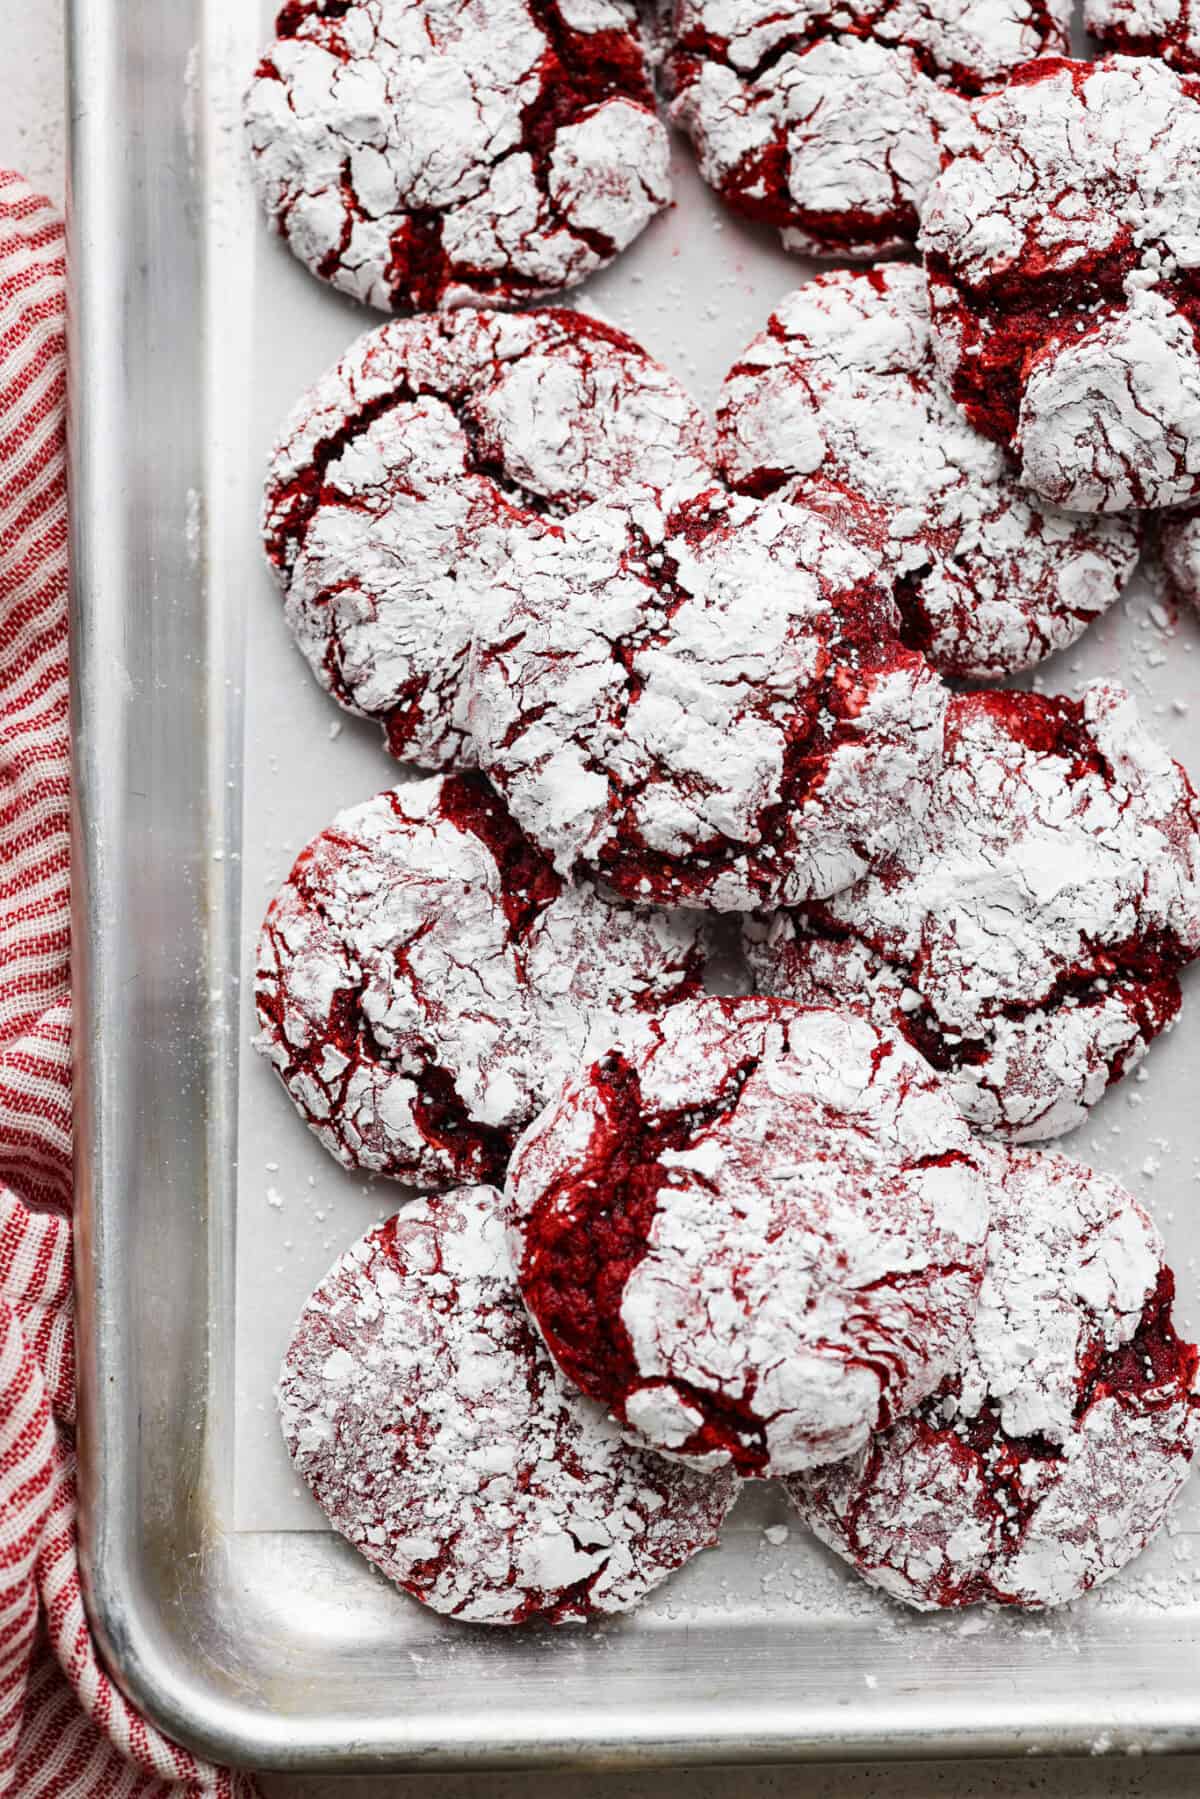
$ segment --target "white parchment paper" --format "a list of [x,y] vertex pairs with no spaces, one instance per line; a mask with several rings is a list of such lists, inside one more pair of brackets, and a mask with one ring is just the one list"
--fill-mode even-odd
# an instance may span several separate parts
[[[198,135],[194,153],[210,158],[210,190],[223,196],[210,223],[210,254],[215,260],[209,362],[211,460],[206,498],[211,580],[235,601],[230,680],[242,689],[240,842],[235,807],[220,855],[241,858],[241,992],[229,1014],[238,1056],[238,1097],[234,1525],[244,1530],[325,1528],[321,1514],[293,1478],[276,1423],[272,1388],[290,1329],[307,1295],[340,1253],[406,1196],[400,1189],[343,1173],[304,1127],[272,1072],[248,1047],[254,1028],[250,986],[255,942],[265,906],[299,851],[341,809],[402,778],[373,728],[346,716],[318,689],[284,628],[279,593],[261,555],[257,531],[258,492],[270,444],[290,406],[357,335],[381,320],[322,288],[266,230],[246,182],[239,127],[240,91],[269,30],[272,7],[231,26],[225,41],[207,46],[190,104],[211,125]],[[804,279],[810,268],[722,209],[699,181],[689,151],[676,143],[676,203],[618,263],[568,298],[628,330],[709,404],[727,370],[782,296]],[[1064,1148],[1125,1181],[1159,1219],[1179,1278],[1181,1327],[1200,1331],[1196,1250],[1200,1245],[1200,983],[1194,974],[1180,1027],[1152,1050],[1139,1076],[1118,1086]],[[1131,686],[1165,744],[1200,776],[1200,618],[1176,615],[1141,575],[1121,605],[1075,647],[1037,672],[1044,690],[1070,692],[1095,676],[1116,676]],[[1174,1534],[1122,1580],[1145,1597],[1151,1567],[1175,1568],[1200,1524],[1200,1481],[1194,1481]]]

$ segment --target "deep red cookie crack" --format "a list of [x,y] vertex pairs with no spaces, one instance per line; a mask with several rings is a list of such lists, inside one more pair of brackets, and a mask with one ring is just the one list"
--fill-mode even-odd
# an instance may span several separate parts
[[[813,513],[709,490],[684,499],[666,495],[661,506],[595,506],[515,545],[474,648],[470,721],[480,761],[530,836],[565,869],[592,868],[629,900],[744,909],[803,889],[828,891],[871,863],[881,843],[918,815],[939,754],[944,690],[924,660],[900,644],[891,597],[869,560]],[[862,785],[874,788],[874,804],[863,804]]]
[[[1077,1005],[1117,996],[1136,1016],[1141,1034],[1147,1041],[1161,1033],[1179,1012],[1182,1002],[1179,972],[1193,954],[1174,932],[1156,930],[1114,944],[1097,942],[1089,946],[1092,954],[1057,972],[1052,985],[1019,1001],[1005,1001],[993,1015],[1013,1020],[1056,1010],[1068,1002]],[[962,706],[994,714],[1010,736],[1040,754],[1060,757],[1068,785],[1093,774],[1115,782],[1120,777],[1105,761],[1084,722],[1082,702],[1065,696],[1045,696],[1012,691],[974,694]],[[989,1043],[952,1033],[952,1042],[928,1007],[915,1012],[897,1012],[896,1022],[903,1034],[937,1070],[945,1072],[988,1061]],[[858,939],[885,963],[889,960],[886,940],[873,936],[868,925],[855,929],[834,916],[824,902],[812,902],[799,909],[810,932],[837,940]],[[925,959],[919,955],[911,964],[895,964],[907,983],[921,992]],[[1117,1081],[1125,1070],[1126,1054],[1119,1051],[1110,1062],[1110,1079]],[[952,706],[947,739],[953,741],[963,707]]]
[[520,832],[482,776],[462,775],[391,790],[345,813],[304,852],[266,915],[255,990],[263,1048],[301,1115],[342,1163],[422,1185],[503,1174],[517,1132],[540,1105],[543,1092],[596,1030],[607,1044],[620,1038],[619,1018],[665,1007],[702,990],[709,945],[700,920],[664,918],[605,903],[590,886],[569,888]]
[[626,1611],[701,1550],[713,1544],[738,1489],[732,1475],[705,1480],[623,1442],[619,1429],[560,1380],[528,1321],[505,1249],[502,1196],[488,1188],[472,1188],[417,1202],[348,1249],[309,1300],[292,1336],[277,1389],[284,1437],[295,1467],[337,1530],[399,1587],[441,1614],[484,1625],[554,1624]]
[[872,1584],[924,1611],[985,1603],[1039,1607],[1068,1603],[1121,1570],[1162,1529],[1200,1443],[1197,1351],[1176,1332],[1171,1314],[1175,1287],[1154,1223],[1134,1199],[1108,1177],[1054,1152],[997,1151],[987,1260],[978,1309],[957,1365],[933,1393],[852,1458],[788,1481],[789,1491],[817,1534]]
[[1040,503],[1018,480],[1006,453],[971,426],[954,405],[934,355],[925,276],[911,264],[891,263],[866,269],[828,272],[785,297],[724,379],[716,413],[719,465],[733,488],[761,499],[773,495],[819,512],[882,565],[892,580],[904,644],[923,653],[947,677],[994,680],[1024,669],[1074,641],[1089,622],[1113,604],[1137,563],[1138,531],[1130,520],[1065,513]]
[[348,710],[379,722],[395,758],[435,769],[473,765],[466,715],[466,679],[471,637],[509,538],[589,503],[710,480],[708,421],[679,383],[626,334],[577,312],[552,308],[513,315],[464,307],[452,313],[391,322],[365,334],[299,401],[282,431],[267,474],[262,525],[265,548],[285,592],[285,617],[298,646],[323,688]]
[[[998,1403],[989,1398],[972,1417],[947,1425],[940,1421],[944,1408],[959,1401],[961,1378],[952,1375],[918,1410],[911,1424],[917,1443],[950,1458],[961,1470],[963,1483],[977,1475],[981,1490],[978,1517],[994,1522],[1003,1535],[1006,1556],[1018,1551],[1036,1518],[1038,1498],[1023,1475],[1029,1463],[1058,1464],[1063,1458],[1062,1446],[1043,1436],[1014,1437],[1003,1430]],[[1163,1268],[1131,1341],[1107,1351],[1100,1342],[1092,1345],[1079,1376],[1079,1394],[1074,1415],[1076,1428],[1085,1431],[1088,1412],[1107,1397],[1144,1416],[1166,1412],[1178,1404],[1179,1394],[1192,1393],[1192,1408],[1200,1410],[1200,1395],[1194,1394],[1199,1358],[1196,1347],[1180,1338],[1171,1319],[1176,1287],[1172,1270]],[[959,1609],[987,1602],[1009,1607],[1023,1602],[1003,1585],[1003,1575],[978,1571],[963,1580],[950,1575],[933,1584],[928,1598],[939,1608]],[[867,1454],[860,1482],[860,1497],[840,1518],[847,1553],[869,1566],[873,1555],[869,1537],[860,1534],[859,1520],[887,1450],[878,1439]]]
[[[853,725],[869,701],[872,678],[890,627],[882,615],[878,578],[871,572],[840,592],[835,637],[822,659],[820,674],[807,693],[797,695],[786,723],[780,799],[760,813],[760,836],[767,845],[779,835],[789,813],[801,811],[819,790],[838,749],[853,741]],[[615,640],[612,653],[627,677],[621,705],[609,719],[619,730],[644,689],[633,662],[647,649],[669,643],[668,625],[689,596],[679,584],[679,557],[663,553],[635,529],[620,571],[643,582],[654,596],[646,614],[655,624],[633,640]],[[674,859],[656,852],[639,832],[622,826],[620,835],[602,854],[598,866],[617,892],[644,901],[648,890],[657,903],[670,904],[679,879]],[[680,540],[694,552],[707,542],[715,525],[708,495],[683,504],[671,523]],[[641,783],[630,783],[610,810],[625,811],[655,776],[649,771]],[[695,845],[696,857],[720,859],[727,846],[716,833]],[[521,731],[536,721],[536,711],[521,720]],[[861,844],[854,843],[854,852],[869,860]],[[770,875],[758,876],[765,893]],[[653,576],[648,578],[647,563],[653,555]]]
[[[743,1086],[758,1065],[757,1057],[746,1057],[725,1074],[719,1092],[703,1103],[648,1114],[644,1109],[638,1069],[625,1055],[612,1055],[596,1068],[593,1081],[605,1108],[603,1121],[593,1131],[584,1167],[544,1191],[524,1228],[525,1255],[519,1276],[523,1292],[556,1361],[583,1392],[612,1408],[640,1381],[636,1361],[620,1308],[623,1289],[647,1248],[661,1188],[669,1173],[660,1160],[664,1151],[685,1149],[735,1108]],[[704,1422],[685,1446],[687,1454],[733,1453],[745,1469],[748,1437],[761,1436],[765,1421],[755,1414],[752,1392],[742,1401],[726,1393],[720,1400],[676,1380],[674,1384],[704,1416]]]
[[[881,0],[877,6],[851,14],[843,10],[835,16],[833,10],[797,21],[795,29],[780,37],[752,64],[743,64],[732,55],[732,39],[707,29],[701,20],[684,26],[673,42],[677,57],[721,62],[735,68],[741,78],[753,84],[786,56],[827,38],[857,38],[907,48],[923,74],[933,80],[944,78],[965,94],[978,95],[994,83],[995,77],[983,73],[975,66],[939,56],[916,35],[881,33],[880,29],[898,9],[888,0]],[[1033,0],[1026,10],[1030,29],[1048,44],[1061,39],[1061,23],[1045,0]]]
[[924,191],[936,172],[943,139],[972,96],[994,87],[1027,57],[1067,48],[1061,7],[1000,5],[999,0],[961,0],[932,12],[880,3],[848,6],[717,4],[712,0],[677,0],[669,65],[673,118],[693,140],[704,176],[738,212],[778,227],[788,248],[822,256],[879,255],[897,250],[915,239]]
[[[894,202],[890,210],[849,206],[827,210],[800,205],[789,192],[788,165],[793,153],[786,127],[780,124],[767,144],[743,156],[720,186],[721,196],[736,213],[779,230],[798,229],[820,247],[823,255],[862,255],[864,245],[886,249],[895,239],[915,240],[919,223],[917,208],[905,195],[898,176],[890,174]],[[837,32],[824,20],[825,29],[789,37],[776,45],[747,70],[730,62],[728,41],[696,29],[681,36],[671,60],[672,84],[676,92],[683,92],[699,80],[705,62],[719,62],[736,69],[739,79],[753,87],[787,55],[802,52],[823,39],[853,36],[870,39],[871,31]]]
[[[640,1438],[671,1456],[758,1477],[786,1473],[849,1451],[942,1378],[970,1317],[982,1269],[985,1160],[929,1069],[909,1051],[850,1013],[808,1011],[771,1002],[708,1000],[677,1007],[570,1083],[521,1141],[510,1176],[518,1276],[530,1311],[563,1372]],[[925,1126],[923,1152],[910,1137],[918,1116]]]
[[[362,504],[329,479],[328,470],[379,420],[395,409],[426,397],[449,402],[468,444],[467,473],[487,477],[518,512],[536,517],[556,515],[564,506],[599,497],[591,494],[544,495],[520,483],[494,448],[490,452],[471,402],[486,391],[489,381],[525,359],[542,355],[547,345],[534,334],[522,350],[508,351],[490,367],[475,367],[455,392],[448,393],[434,383],[399,378],[385,391],[360,404],[311,447],[304,466],[270,486],[263,541],[270,561],[281,572],[289,567],[315,513],[325,503],[365,510]],[[644,350],[631,336],[605,321],[564,307],[546,307],[533,316],[555,332],[556,343],[570,342],[577,366],[588,378],[604,350],[614,350],[639,362],[646,359]],[[429,327],[448,343],[460,328],[452,316],[428,321]]]
[[[633,25],[590,32],[575,30],[554,0],[524,0],[526,12],[546,40],[537,67],[539,91],[521,107],[518,141],[498,158],[520,151],[529,157],[531,177],[557,230],[565,229],[592,254],[593,266],[609,261],[622,246],[594,225],[566,221],[551,190],[551,161],[559,131],[586,120],[608,101],[625,100],[654,115],[655,99],[644,52]],[[503,267],[478,266],[460,250],[446,251],[442,221],[462,203],[461,197],[436,205],[406,204],[402,192],[396,198],[388,261],[380,273],[392,310],[432,310],[440,306],[449,291],[466,286],[480,300],[513,305],[563,283],[518,271],[509,259]],[[349,0],[344,4],[286,4],[276,20],[277,41],[311,41],[349,67],[360,60],[338,25],[362,0]],[[343,222],[340,237],[313,266],[321,278],[337,285],[356,225],[376,223],[356,189],[352,150],[348,144],[337,187]],[[301,201],[309,205],[314,196],[300,185],[290,201],[280,200],[275,208],[278,225],[287,234],[292,213]],[[288,82],[270,50],[259,61],[254,82]],[[546,227],[542,219],[535,221],[520,248],[536,260],[536,246]],[[645,190],[650,213],[658,209],[662,197]],[[430,43],[438,47],[430,26]]]
[[[562,881],[521,835],[486,782],[477,775],[458,775],[444,780],[441,815],[463,832],[476,836],[489,849],[502,873],[503,907],[517,942],[562,889]],[[413,1077],[418,1090],[413,1116],[429,1144],[445,1151],[466,1180],[501,1181],[512,1148],[510,1134],[486,1127],[472,1118],[448,1071],[431,1060]],[[328,1034],[294,1053],[279,1074],[293,1094],[296,1077],[303,1073],[327,1095],[328,1116],[337,1117],[356,1067],[380,1060],[379,1044],[361,1008],[361,987],[341,988],[330,1011]],[[336,839],[330,834],[301,853],[290,880],[314,913],[328,919],[322,884],[313,885],[307,875],[314,858]],[[273,1025],[279,1043],[288,1043],[283,1020],[289,1001],[285,984],[272,995],[260,990],[258,1004],[261,1021]],[[332,1083],[321,1067],[330,1043],[347,1058],[347,1066]],[[288,958],[287,946],[279,938],[268,915],[263,931],[284,966]],[[310,1111],[305,1116],[312,1127],[321,1122]]]
[[1142,0],[1084,0],[1083,15],[1085,26],[1108,52],[1140,57],[1155,57],[1180,70],[1191,73],[1200,72],[1200,13],[1191,0],[1160,0],[1156,18],[1149,20]]
[[[1098,251],[1083,251],[1065,270],[1034,249],[1017,262],[969,286],[961,282],[945,256],[933,250],[924,258],[931,280],[954,291],[965,325],[969,353],[961,356],[951,378],[951,391],[975,429],[998,442],[1010,443],[1017,431],[1022,393],[1031,362],[1037,356],[1078,336],[1081,318],[1125,305],[1125,282],[1142,258],[1129,227],[1123,227],[1115,240]],[[1078,71],[1089,66],[1048,57],[1014,73],[1012,85],[1035,84],[1057,68],[1070,71],[1077,90],[1083,87]],[[1200,295],[1191,282],[1182,279],[1160,283],[1163,291],[1196,323],[1200,318]],[[971,148],[961,152],[963,160],[978,161],[982,152]]]
[[1180,973],[1200,948],[1200,812],[1185,773],[1148,737],[1126,694],[1096,686],[1080,700],[1008,692],[958,696],[948,712],[945,763],[924,828],[855,886],[747,927],[747,947],[760,990],[812,1004],[864,1004],[878,1021],[890,1024],[951,1082],[960,1105],[977,1127],[1026,1140],[1058,1134],[1079,1122],[1107,1085],[1121,1078],[1181,1010]]

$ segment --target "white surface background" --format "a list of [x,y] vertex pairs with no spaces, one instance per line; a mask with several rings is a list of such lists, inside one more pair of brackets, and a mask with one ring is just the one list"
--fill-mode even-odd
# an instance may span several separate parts
[[[1200,1792],[1200,1757],[1168,1762],[1028,1762],[769,1770],[621,1776],[408,1777],[402,1780],[327,1781],[270,1777],[263,1783],[269,1799],[380,1799],[518,1799],[671,1799],[794,1799],[946,1799],[1008,1799],[1019,1794],[1056,1794],[1065,1799],[1106,1799],[1133,1794],[1150,1799],[1178,1799]],[[7,74],[5,102],[0,111],[0,162],[17,167],[59,201],[64,196],[61,13],[60,0],[0,0],[0,62]]]
[[[263,225],[247,165],[240,117],[246,74],[269,35],[277,0],[221,0],[195,91],[205,95],[210,251],[224,271],[209,293],[208,466],[205,512],[208,553],[229,610],[229,674],[241,731],[242,832],[232,824],[214,856],[241,880],[242,957],[213,968],[213,990],[227,1001],[218,1027],[236,1034],[239,1056],[234,1378],[236,1398],[232,1504],[225,1522],[242,1531],[312,1531],[328,1527],[287,1461],[272,1389],[297,1316],[336,1256],[399,1204],[395,1185],[348,1174],[302,1127],[269,1066],[246,1048],[257,1032],[250,979],[263,910],[301,850],[338,812],[398,778],[374,726],[333,709],[297,656],[261,547],[255,511],[262,472],[284,415],[374,317],[315,281]],[[782,298],[815,268],[732,218],[700,180],[694,158],[680,138],[673,160],[675,203],[616,262],[570,296],[575,304],[594,307],[666,364],[703,405],[714,405],[725,373]],[[1111,1092],[1069,1142],[1068,1152],[1121,1181],[1150,1208],[1180,1279],[1179,1328],[1200,1334],[1200,1156],[1191,1121],[1200,1014],[1188,1000],[1181,1028],[1155,1047],[1150,1064]],[[1200,616],[1159,604],[1141,576],[1076,646],[1039,667],[1032,685],[1067,694],[1120,671],[1157,737],[1189,767],[1200,768],[1200,708],[1192,703],[1200,667]],[[1172,1519],[1172,1532],[1079,1612],[1120,1606],[1138,1615],[1200,1604],[1200,1478]],[[754,1527],[775,1522],[770,1493],[746,1492],[724,1534],[722,1556],[701,1559],[640,1611],[644,1626],[681,1604],[694,1624],[727,1618],[730,1579],[745,1595],[755,1577]],[[836,1636],[848,1609],[876,1605],[881,1624],[896,1615],[798,1532],[787,1554],[787,1591],[775,1591],[770,1608],[785,1632],[816,1608]],[[414,1607],[401,1607],[390,1628],[418,1647],[429,1625]],[[1080,1621],[1071,1610],[1050,1621],[1064,1654]],[[1186,984],[1200,998],[1200,964]],[[747,1601],[761,1615],[766,1595]]]

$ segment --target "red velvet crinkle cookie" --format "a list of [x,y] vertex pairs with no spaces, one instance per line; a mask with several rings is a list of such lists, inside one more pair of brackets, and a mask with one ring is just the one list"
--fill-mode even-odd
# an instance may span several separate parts
[[944,135],[966,110],[966,97],[998,83],[1017,65],[1045,52],[1066,50],[1069,7],[1065,0],[941,0],[935,8],[910,0],[785,0],[677,0],[668,70],[673,91],[672,118],[693,140],[704,177],[739,212],[779,228],[786,247],[817,256],[870,256],[907,246],[916,238],[919,209],[939,163]]
[[556,1361],[572,1381],[654,1448],[710,1468],[731,1465],[746,1476],[780,1475],[855,1452],[872,1431],[917,1403],[951,1367],[973,1315],[983,1264],[991,1151],[974,1139],[937,1075],[907,1046],[854,1013],[808,1010],[774,1002],[714,999],[680,1004],[569,1082],[522,1137],[510,1168],[514,1260],[526,1302]]
[[364,335],[297,405],[272,456],[262,523],[267,553],[284,587],[288,622],[318,681],[347,709],[380,722],[393,756],[436,769],[470,762],[462,681],[479,597],[511,531],[597,499],[704,478],[712,449],[707,421],[676,380],[626,335],[580,312],[548,309],[521,315],[468,311],[390,323]]
[[1141,1552],[1162,1526],[1187,1475],[1200,1439],[1197,1351],[1178,1337],[1171,1318],[1174,1284],[1157,1231],[1141,1207],[1113,1181],[1058,1154],[1007,1151],[1002,1181],[993,1199],[987,1268],[966,1356],[935,1394],[846,1462],[789,1481],[789,1490],[814,1532],[875,1586],[919,1609],[959,1608],[985,1601],[1027,1607],[1062,1605],[1109,1578]]
[[1031,1142],[1077,1127],[1108,1086],[1135,1065],[1181,1007],[1179,970],[1200,951],[1200,808],[1185,771],[1148,735],[1127,692],[1097,683],[1078,701],[1015,692],[970,694],[952,700],[946,730],[946,761],[924,828],[857,885],[825,902],[748,924],[747,949],[759,989],[808,1004],[859,1004],[883,1025],[899,1029],[940,1070],[968,1119],[981,1130]]
[[1052,58],[1022,70],[1004,90],[977,103],[971,124],[954,138],[949,162],[930,189],[920,231],[930,288],[935,348],[956,400],[977,429],[1016,450],[1025,482],[1044,499],[1076,511],[1111,512],[1184,504],[1200,492],[1200,89],[1159,62],[1116,57],[1095,65]]
[[1171,590],[1176,599],[1200,607],[1200,513],[1165,514],[1158,522],[1158,552]]
[[336,1529],[398,1586],[439,1613],[483,1624],[562,1623],[628,1610],[701,1550],[713,1545],[739,1488],[732,1475],[703,1478],[629,1445],[602,1411],[564,1385],[527,1320],[508,1256],[498,1193],[480,1186],[421,1201],[365,1236],[341,1258],[308,1301],[291,1338],[278,1389],[283,1434],[295,1466]]
[[1088,31],[1112,51],[1159,58],[1176,68],[1186,72],[1200,71],[1200,14],[1193,9],[1192,0],[1084,0],[1083,17]]
[[594,870],[629,898],[736,910],[831,892],[856,877],[923,813],[940,759],[946,691],[922,656],[901,646],[893,601],[869,560],[816,515],[791,506],[756,502],[713,489],[676,501],[598,505],[517,542],[484,610],[472,659],[470,721],[480,759],[527,833],[566,870]]
[[428,1186],[501,1175],[515,1135],[580,1059],[608,1048],[638,1011],[652,1011],[703,991],[709,942],[702,919],[674,912],[651,912],[605,902],[587,882],[568,887],[525,840],[481,777],[460,775],[401,786],[345,811],[305,850],[266,914],[258,955],[256,1001],[261,1033],[257,1041],[320,1142],[345,1166]]
[[480,301],[508,306],[565,288],[603,266],[632,241],[670,198],[668,136],[655,110],[651,81],[632,6],[621,0],[455,0],[291,0],[278,14],[275,40],[258,66],[246,99],[246,125],[256,182],[270,221],[310,271],[358,300],[387,311]]
[[900,264],[826,274],[788,296],[728,374],[718,408],[719,455],[728,480],[742,492],[786,498],[819,511],[893,575],[905,642],[920,647],[944,675],[970,678],[998,677],[1028,667],[1074,641],[1092,619],[1112,605],[1138,562],[1139,534],[1134,520],[1071,516],[1039,502],[1017,481],[1004,450],[975,430],[954,407],[933,358],[925,281],[919,268]]

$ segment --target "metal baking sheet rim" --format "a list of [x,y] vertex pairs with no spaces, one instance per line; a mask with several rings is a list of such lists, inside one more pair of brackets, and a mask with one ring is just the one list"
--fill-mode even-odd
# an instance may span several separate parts
[[426,1767],[718,1763],[893,1756],[1200,1749],[1200,1637],[1164,1628],[1078,1652],[1052,1682],[1031,1638],[1026,1669],[1001,1665],[973,1687],[913,1655],[916,1635],[895,1649],[896,1673],[885,1692],[864,1691],[861,1663],[821,1672],[819,1695],[749,1625],[668,1632],[615,1679],[611,1634],[600,1663],[586,1641],[463,1638],[462,1666],[439,1691],[422,1678],[353,1681],[353,1705],[329,1702],[345,1671],[326,1648],[270,1636],[269,1584],[304,1583],[309,1539],[220,1535],[206,1499],[213,1460],[225,1447],[212,1417],[208,1345],[229,1321],[232,1220],[210,1159],[214,1116],[227,1153],[235,1121],[221,1112],[227,1061],[220,1042],[200,1040],[206,944],[232,894],[232,874],[213,876],[206,851],[227,751],[209,689],[203,560],[161,513],[164,493],[201,491],[201,393],[204,256],[184,106],[189,56],[205,30],[203,0],[70,0],[69,17],[73,553],[74,912],[81,1550],[87,1605],[108,1665],[126,1694],[169,1734],[210,1757],[246,1766],[353,1772]]

